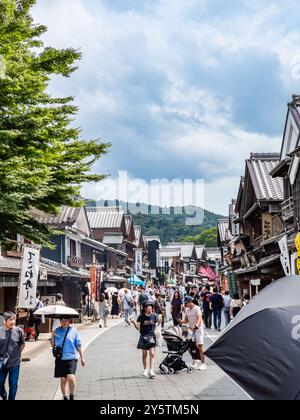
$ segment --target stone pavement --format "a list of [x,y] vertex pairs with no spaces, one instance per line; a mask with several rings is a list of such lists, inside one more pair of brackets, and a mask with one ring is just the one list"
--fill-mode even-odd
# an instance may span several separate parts
[[[122,323],[103,334],[90,345],[86,352],[87,366],[78,372],[78,386],[77,399],[90,400],[159,400],[229,400],[250,399],[247,395],[226,375],[212,362],[207,359],[208,371],[196,371],[189,375],[184,371],[174,375],[162,375],[158,373],[157,377],[153,380],[142,377],[141,352],[136,349],[138,338],[138,332],[132,327],[127,327]],[[156,356],[156,371],[164,356],[161,352],[167,348],[158,348]],[[212,333],[211,338],[206,335],[206,345],[211,344],[211,339],[215,339],[217,333]],[[190,362],[188,354],[185,359]]]
[[[47,400],[60,399],[59,384],[59,380],[54,378],[54,359],[52,355],[50,346],[44,336],[40,343],[28,343],[28,349],[25,354],[25,358],[29,355],[31,361],[22,363],[21,368],[21,373],[19,385],[18,400]],[[118,319],[116,320],[108,319],[108,329],[99,328],[98,323],[85,325],[80,327],[80,334],[85,348],[96,338],[101,335],[108,332],[109,329],[125,321]],[[101,347],[98,352],[101,354]]]

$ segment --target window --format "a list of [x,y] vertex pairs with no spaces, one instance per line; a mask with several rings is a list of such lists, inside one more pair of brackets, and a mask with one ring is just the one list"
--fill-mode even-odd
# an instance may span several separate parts
[[76,241],[71,239],[70,240],[70,256],[75,256],[77,255],[76,250]]

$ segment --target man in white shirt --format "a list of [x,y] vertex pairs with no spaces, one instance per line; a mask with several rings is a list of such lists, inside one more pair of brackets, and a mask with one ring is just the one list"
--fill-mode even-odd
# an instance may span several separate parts
[[193,368],[197,370],[206,370],[207,368],[205,363],[204,348],[204,329],[201,311],[199,307],[195,305],[191,296],[187,296],[185,299],[185,305],[186,307],[184,320],[179,323],[183,324],[187,324],[190,330],[194,331],[194,338],[199,349],[200,355],[201,360],[194,360],[193,364]]

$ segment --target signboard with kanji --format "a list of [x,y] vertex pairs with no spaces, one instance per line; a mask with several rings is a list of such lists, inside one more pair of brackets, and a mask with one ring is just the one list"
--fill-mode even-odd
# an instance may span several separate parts
[[19,289],[18,308],[27,309],[34,309],[36,302],[37,284],[38,280],[40,263],[40,250],[31,246],[25,245],[21,265],[21,273],[20,278]]
[[96,291],[96,268],[95,266],[91,266],[90,269],[90,294],[95,297]]
[[272,215],[267,213],[262,215],[262,224],[263,240],[267,240],[271,238],[273,236],[272,233]]
[[135,252],[135,274],[138,276],[142,276],[143,274],[143,253],[142,249],[136,249]]

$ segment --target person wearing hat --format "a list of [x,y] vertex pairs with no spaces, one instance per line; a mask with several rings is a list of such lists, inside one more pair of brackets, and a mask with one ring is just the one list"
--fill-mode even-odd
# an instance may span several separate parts
[[200,307],[196,306],[191,296],[186,296],[184,302],[186,307],[185,314],[185,318],[179,324],[187,324],[190,330],[194,331],[194,339],[199,349],[201,360],[194,360],[192,367],[197,370],[206,370],[205,358],[204,353],[204,330],[202,316]]
[[[143,309],[140,315],[137,320],[132,319],[132,323],[135,327],[140,333],[140,337],[137,348],[142,350],[142,361],[144,369],[143,376],[147,378],[154,379],[156,375],[154,372],[155,350],[157,344],[156,341],[155,329],[158,322],[157,316],[154,311],[154,303],[151,301],[146,301],[143,305]],[[147,360],[149,354],[150,370],[147,369]]]

